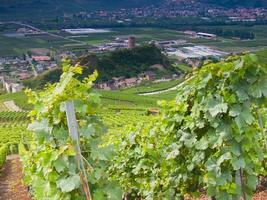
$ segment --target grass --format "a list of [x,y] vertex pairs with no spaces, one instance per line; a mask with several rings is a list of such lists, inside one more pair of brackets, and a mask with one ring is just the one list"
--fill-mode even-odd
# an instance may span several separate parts
[[27,96],[23,93],[25,92],[20,92],[16,93],[12,93],[0,95],[0,102],[8,101],[13,100],[17,106],[19,106],[21,109],[26,110],[30,110],[32,108],[27,102]]
[[181,80],[173,80],[164,82],[156,83],[150,84],[152,83],[150,83],[143,85],[122,90],[122,92],[131,94],[135,94],[148,92],[152,92],[162,90],[173,87],[174,86],[181,82]]
[[0,34],[0,56],[11,55],[22,55],[22,54],[27,52],[29,49],[34,48],[41,48],[56,49],[65,44],[66,44],[66,41],[62,40],[52,40],[46,37],[33,37],[19,38],[15,38],[7,37],[5,36]]
[[172,65],[180,71],[184,73],[187,73],[191,71],[193,69],[186,64],[175,64],[177,65]]
[[157,103],[160,100],[171,100],[175,98],[176,92],[172,91],[160,94],[155,95],[143,96],[137,95],[140,93],[159,91],[167,89],[172,87],[176,85],[182,81],[180,80],[171,80],[173,81],[157,83],[153,83],[142,86],[134,87],[126,89],[115,91],[110,91],[98,90],[102,97],[102,102],[104,106],[105,106],[109,105],[118,107],[122,106],[125,107],[129,107],[139,109],[147,109],[153,107],[159,107]]

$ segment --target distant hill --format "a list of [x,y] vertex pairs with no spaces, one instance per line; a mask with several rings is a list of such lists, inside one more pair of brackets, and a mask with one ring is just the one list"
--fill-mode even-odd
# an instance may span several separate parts
[[0,9],[4,9],[9,12],[16,11],[24,11],[40,12],[57,11],[61,12],[76,11],[94,10],[109,9],[123,8],[134,7],[139,7],[162,1],[163,0],[156,0],[158,1],[150,0],[22,0],[24,1],[18,0],[0,0]]
[[0,0],[0,19],[7,19],[11,20],[16,19],[28,19],[29,17],[34,15],[35,18],[41,18],[43,19],[61,15],[64,13],[70,13],[83,11],[104,10],[110,10],[122,8],[140,7],[157,3],[164,1],[162,0]]
[[[121,8],[141,7],[153,4],[159,6],[165,2],[169,2],[172,0],[0,0],[0,18],[7,19],[11,19],[11,20],[16,18],[20,19],[27,18],[34,15],[34,17],[39,18],[41,17],[42,19],[56,16],[61,15],[64,13],[70,13],[82,11],[105,10],[111,10]],[[228,8],[241,6],[248,7],[267,7],[267,0],[194,0],[198,2],[217,6],[230,7]],[[182,2],[186,0],[176,0],[176,2]]]

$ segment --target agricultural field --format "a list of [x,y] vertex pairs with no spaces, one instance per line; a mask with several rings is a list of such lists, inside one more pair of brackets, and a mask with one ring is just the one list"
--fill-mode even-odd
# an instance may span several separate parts
[[177,31],[168,29],[156,28],[113,28],[108,30],[110,30],[111,31],[106,33],[88,34],[87,36],[75,37],[75,39],[83,41],[87,41],[90,42],[95,41],[99,43],[102,43],[106,41],[111,41],[119,37],[127,39],[129,35],[135,35],[139,43],[142,43],[147,42],[153,40],[170,40],[175,39],[173,40],[179,39],[183,39],[185,38],[183,34]]
[[266,30],[267,26],[265,25],[258,25],[252,26],[246,27],[248,26],[243,26],[237,25],[239,26],[216,26],[210,27],[200,26],[200,28],[214,28],[212,29],[221,28],[226,30],[229,29],[234,30],[238,30],[243,31],[241,30],[248,31],[246,30],[252,31],[255,35],[255,39],[251,40],[238,40],[226,38],[219,37],[217,41],[198,39],[193,39],[189,41],[196,44],[198,44],[205,45],[220,49],[221,50],[228,52],[232,52],[253,51],[258,51],[259,49],[263,49],[267,47],[267,34],[265,30]]
[[[85,35],[75,36],[68,34],[63,34],[56,30],[46,30],[47,32],[60,35],[66,38],[58,38],[50,36],[21,37],[6,37],[7,32],[2,29],[0,24],[0,43],[2,44],[0,47],[0,56],[9,55],[20,55],[32,48],[45,48],[53,50],[67,50],[78,51],[87,49],[91,45],[95,45],[113,41],[118,37],[127,39],[130,34],[136,36],[138,43],[144,43],[153,40],[186,40],[188,43],[181,46],[205,45],[225,51],[230,52],[252,50],[257,50],[267,46],[267,36],[265,30],[267,26],[261,25],[250,27],[251,31],[255,32],[256,38],[253,40],[242,41],[220,37],[216,40],[200,39],[193,39],[186,36],[179,31],[161,28],[115,28],[109,29],[111,32],[103,33],[94,33]],[[236,26],[227,27],[226,26],[222,28],[229,29],[227,28],[246,30],[248,27]],[[15,30],[13,26],[10,30]]]

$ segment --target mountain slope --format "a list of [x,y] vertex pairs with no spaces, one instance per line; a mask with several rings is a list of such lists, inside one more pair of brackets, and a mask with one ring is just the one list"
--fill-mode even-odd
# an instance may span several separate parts
[[[0,0],[0,19],[6,19],[10,20],[15,19],[30,19],[35,18],[44,19],[49,17],[53,18],[56,16],[62,16],[63,13],[71,13],[83,11],[104,10],[111,10],[121,8],[142,7],[153,4],[161,7],[164,2],[173,2],[173,0]],[[267,8],[267,0],[196,0],[192,1],[192,6],[196,2],[200,2],[200,3],[231,8],[240,6],[245,7],[263,7]],[[174,1],[180,3],[185,1],[188,2],[187,0],[176,0]]]
[[61,15],[64,13],[71,13],[83,11],[104,10],[110,10],[114,9],[123,8],[140,7],[157,3],[164,0],[22,0],[0,0],[0,19],[14,19],[19,18],[17,19],[29,18],[29,16],[39,18],[47,18]]
[[63,10],[85,10],[106,9],[111,9],[131,7],[138,7],[151,4],[155,2],[159,2],[160,0],[156,1],[152,0],[22,0],[24,1],[18,0],[0,0],[0,7],[12,10],[19,9],[23,10],[26,9],[34,8],[39,10],[43,10],[47,8],[57,8]]

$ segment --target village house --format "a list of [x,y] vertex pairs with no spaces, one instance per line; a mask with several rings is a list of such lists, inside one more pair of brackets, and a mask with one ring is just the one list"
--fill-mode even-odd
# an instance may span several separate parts
[[145,80],[152,81],[154,81],[156,79],[156,75],[155,72],[151,71],[147,71],[139,75],[139,77]]
[[32,56],[32,59],[38,62],[41,61],[51,61],[51,57],[49,56]]
[[139,78],[129,78],[124,80],[125,86],[126,87],[132,87],[137,85],[138,79]]
[[20,80],[25,80],[30,78],[32,76],[27,72],[22,72],[18,74]]

